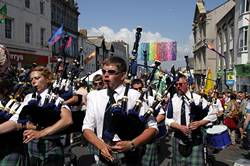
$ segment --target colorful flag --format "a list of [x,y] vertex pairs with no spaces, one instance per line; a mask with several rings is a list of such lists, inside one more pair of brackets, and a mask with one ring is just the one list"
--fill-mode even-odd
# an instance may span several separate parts
[[7,15],[7,7],[6,2],[0,9],[0,24],[3,23],[5,23],[5,19]]
[[66,44],[65,48],[69,48],[71,46],[72,42],[72,36],[69,36],[69,37]]
[[48,41],[49,46],[50,45],[54,45],[62,36],[63,32],[63,25],[61,25],[61,27],[56,30]]
[[96,56],[96,51],[95,50],[93,51],[84,58],[84,64],[89,64]]
[[211,79],[213,78],[211,69],[208,69],[207,77],[206,80],[205,89],[204,89],[206,94],[208,94],[210,90],[213,90],[214,86],[214,81]]
[[158,42],[144,43],[140,43],[138,55],[139,59],[142,60],[144,56],[143,55],[143,51],[147,51],[148,62],[149,61],[153,61],[157,60],[164,61],[174,61],[176,60],[177,50],[177,43],[174,41],[169,41],[167,42]]

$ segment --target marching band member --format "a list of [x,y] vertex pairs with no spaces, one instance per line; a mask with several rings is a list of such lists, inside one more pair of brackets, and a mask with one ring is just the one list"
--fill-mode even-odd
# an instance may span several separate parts
[[224,110],[221,102],[219,98],[218,97],[219,93],[216,91],[214,91],[211,96],[212,98],[212,100],[210,104],[212,108],[216,113],[217,111],[217,118],[218,124],[221,124],[223,120],[223,118]]
[[[13,166],[23,166],[27,165],[26,161],[26,156],[24,147],[22,143],[22,133],[19,131],[14,131],[16,127],[15,123],[11,121],[0,122],[0,166],[6,166],[4,165]],[[7,48],[2,45],[0,45],[0,94],[0,98],[1,100],[8,96],[8,92],[10,91],[10,87],[13,86],[13,81],[9,78],[5,76],[9,74],[10,61],[9,54]]]
[[[200,127],[205,125],[208,123],[216,120],[216,115],[208,113],[203,119],[195,121],[190,122],[191,118],[190,111],[191,113],[190,104],[184,96],[185,94],[188,98],[192,98],[192,92],[189,91],[188,86],[187,77],[183,75],[180,75],[176,83],[177,92],[170,101],[167,112],[166,121],[165,119],[166,124],[175,129],[175,133],[173,138],[172,153],[173,158],[172,161],[172,165],[176,165],[181,166],[181,165],[190,166],[199,166],[204,165],[203,147],[202,140],[202,136],[200,131],[199,134],[195,135],[190,138],[192,132],[193,132]],[[200,97],[198,94],[193,93],[193,101],[197,106],[200,102],[201,95]],[[203,97],[202,104],[202,109],[207,108],[207,102]],[[185,141],[181,138],[187,138],[187,141]],[[201,112],[204,110],[196,110]]]
[[100,90],[104,88],[104,83],[102,77],[102,75],[98,74],[97,74],[93,77],[93,81],[92,86],[93,90]]
[[[28,149],[30,165],[54,165],[63,166],[64,162],[63,148],[60,142],[60,135],[55,134],[72,124],[72,119],[71,112],[68,107],[65,105],[60,108],[60,118],[57,122],[50,126],[48,126],[39,131],[30,129],[25,130],[23,134],[23,142],[28,144]],[[37,105],[42,106],[45,100],[48,90],[48,86],[51,84],[52,74],[48,69],[42,66],[38,66],[31,70],[30,77],[31,83],[33,87],[37,90],[36,93],[37,96],[40,96],[40,100],[39,100]],[[17,124],[21,110],[32,100],[32,94],[28,94],[25,98],[21,106],[13,116],[6,123],[2,124],[0,128],[0,132],[7,132],[19,129]],[[60,99],[58,98],[55,103],[58,104]],[[35,109],[31,111],[36,111]]]
[[[104,116],[108,109],[109,108],[105,109],[107,103],[109,99],[108,92],[113,90],[115,91],[113,96],[116,101],[122,98],[124,93],[125,89],[123,82],[126,76],[127,66],[126,68],[126,63],[122,58],[118,57],[111,57],[105,60],[104,60],[102,68],[103,74],[103,79],[105,83],[108,88],[97,91],[93,91],[88,94],[87,101],[87,110],[82,129],[83,129],[83,134],[86,139],[100,150],[100,155],[101,163],[105,165],[116,162],[121,163],[128,164],[141,165],[141,158],[132,159],[126,156],[124,153],[128,154],[132,154],[134,150],[150,141],[154,137],[157,132],[157,123],[153,120],[148,121],[147,126],[141,134],[132,140],[119,140],[116,134],[113,140],[113,145],[107,144],[102,140],[103,136],[103,132],[105,119]],[[128,95],[127,110],[132,108],[135,104],[135,99],[139,99],[140,93],[129,88]],[[139,110],[143,112],[144,108],[143,107]],[[96,127],[96,135],[94,131]],[[138,155],[143,155],[142,153]]]
[[[146,162],[150,164],[145,164],[143,163],[143,165],[157,166],[159,165],[158,156],[158,149],[157,145],[156,140],[154,140],[152,141],[146,145],[146,149],[145,154],[145,160],[144,160],[144,157],[142,160],[143,162],[146,161]],[[142,92],[143,88],[144,88],[144,84],[142,80],[140,79],[133,79],[131,84],[131,88],[137,90],[137,91]],[[163,110],[157,115],[156,119],[157,123],[159,123],[165,119],[165,113]],[[148,96],[147,95],[148,99],[146,99],[149,106],[152,106],[154,100],[153,96]],[[164,126],[166,127],[165,124]],[[149,157],[150,155],[150,159]]]

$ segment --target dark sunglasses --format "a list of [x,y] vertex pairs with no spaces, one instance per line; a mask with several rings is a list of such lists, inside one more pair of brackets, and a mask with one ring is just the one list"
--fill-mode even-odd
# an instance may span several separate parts
[[114,70],[106,70],[102,69],[102,72],[104,76],[106,72],[107,73],[110,75],[115,75],[119,74],[119,72]]
[[103,82],[94,82],[93,85],[95,86],[99,85],[102,86],[103,84]]

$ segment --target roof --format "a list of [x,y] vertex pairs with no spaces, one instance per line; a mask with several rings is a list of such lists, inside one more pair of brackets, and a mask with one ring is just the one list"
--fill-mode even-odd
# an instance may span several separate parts
[[112,50],[113,48],[113,46],[111,42],[105,42],[106,51],[107,50]]
[[104,39],[102,38],[88,38],[88,40],[96,46],[99,47],[101,47],[104,41]]

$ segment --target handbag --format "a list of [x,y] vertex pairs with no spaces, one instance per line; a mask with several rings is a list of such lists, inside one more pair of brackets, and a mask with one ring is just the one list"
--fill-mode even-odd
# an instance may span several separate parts
[[235,121],[233,121],[235,120],[229,117],[226,117],[223,122],[229,129],[236,129],[237,127],[237,125]]

